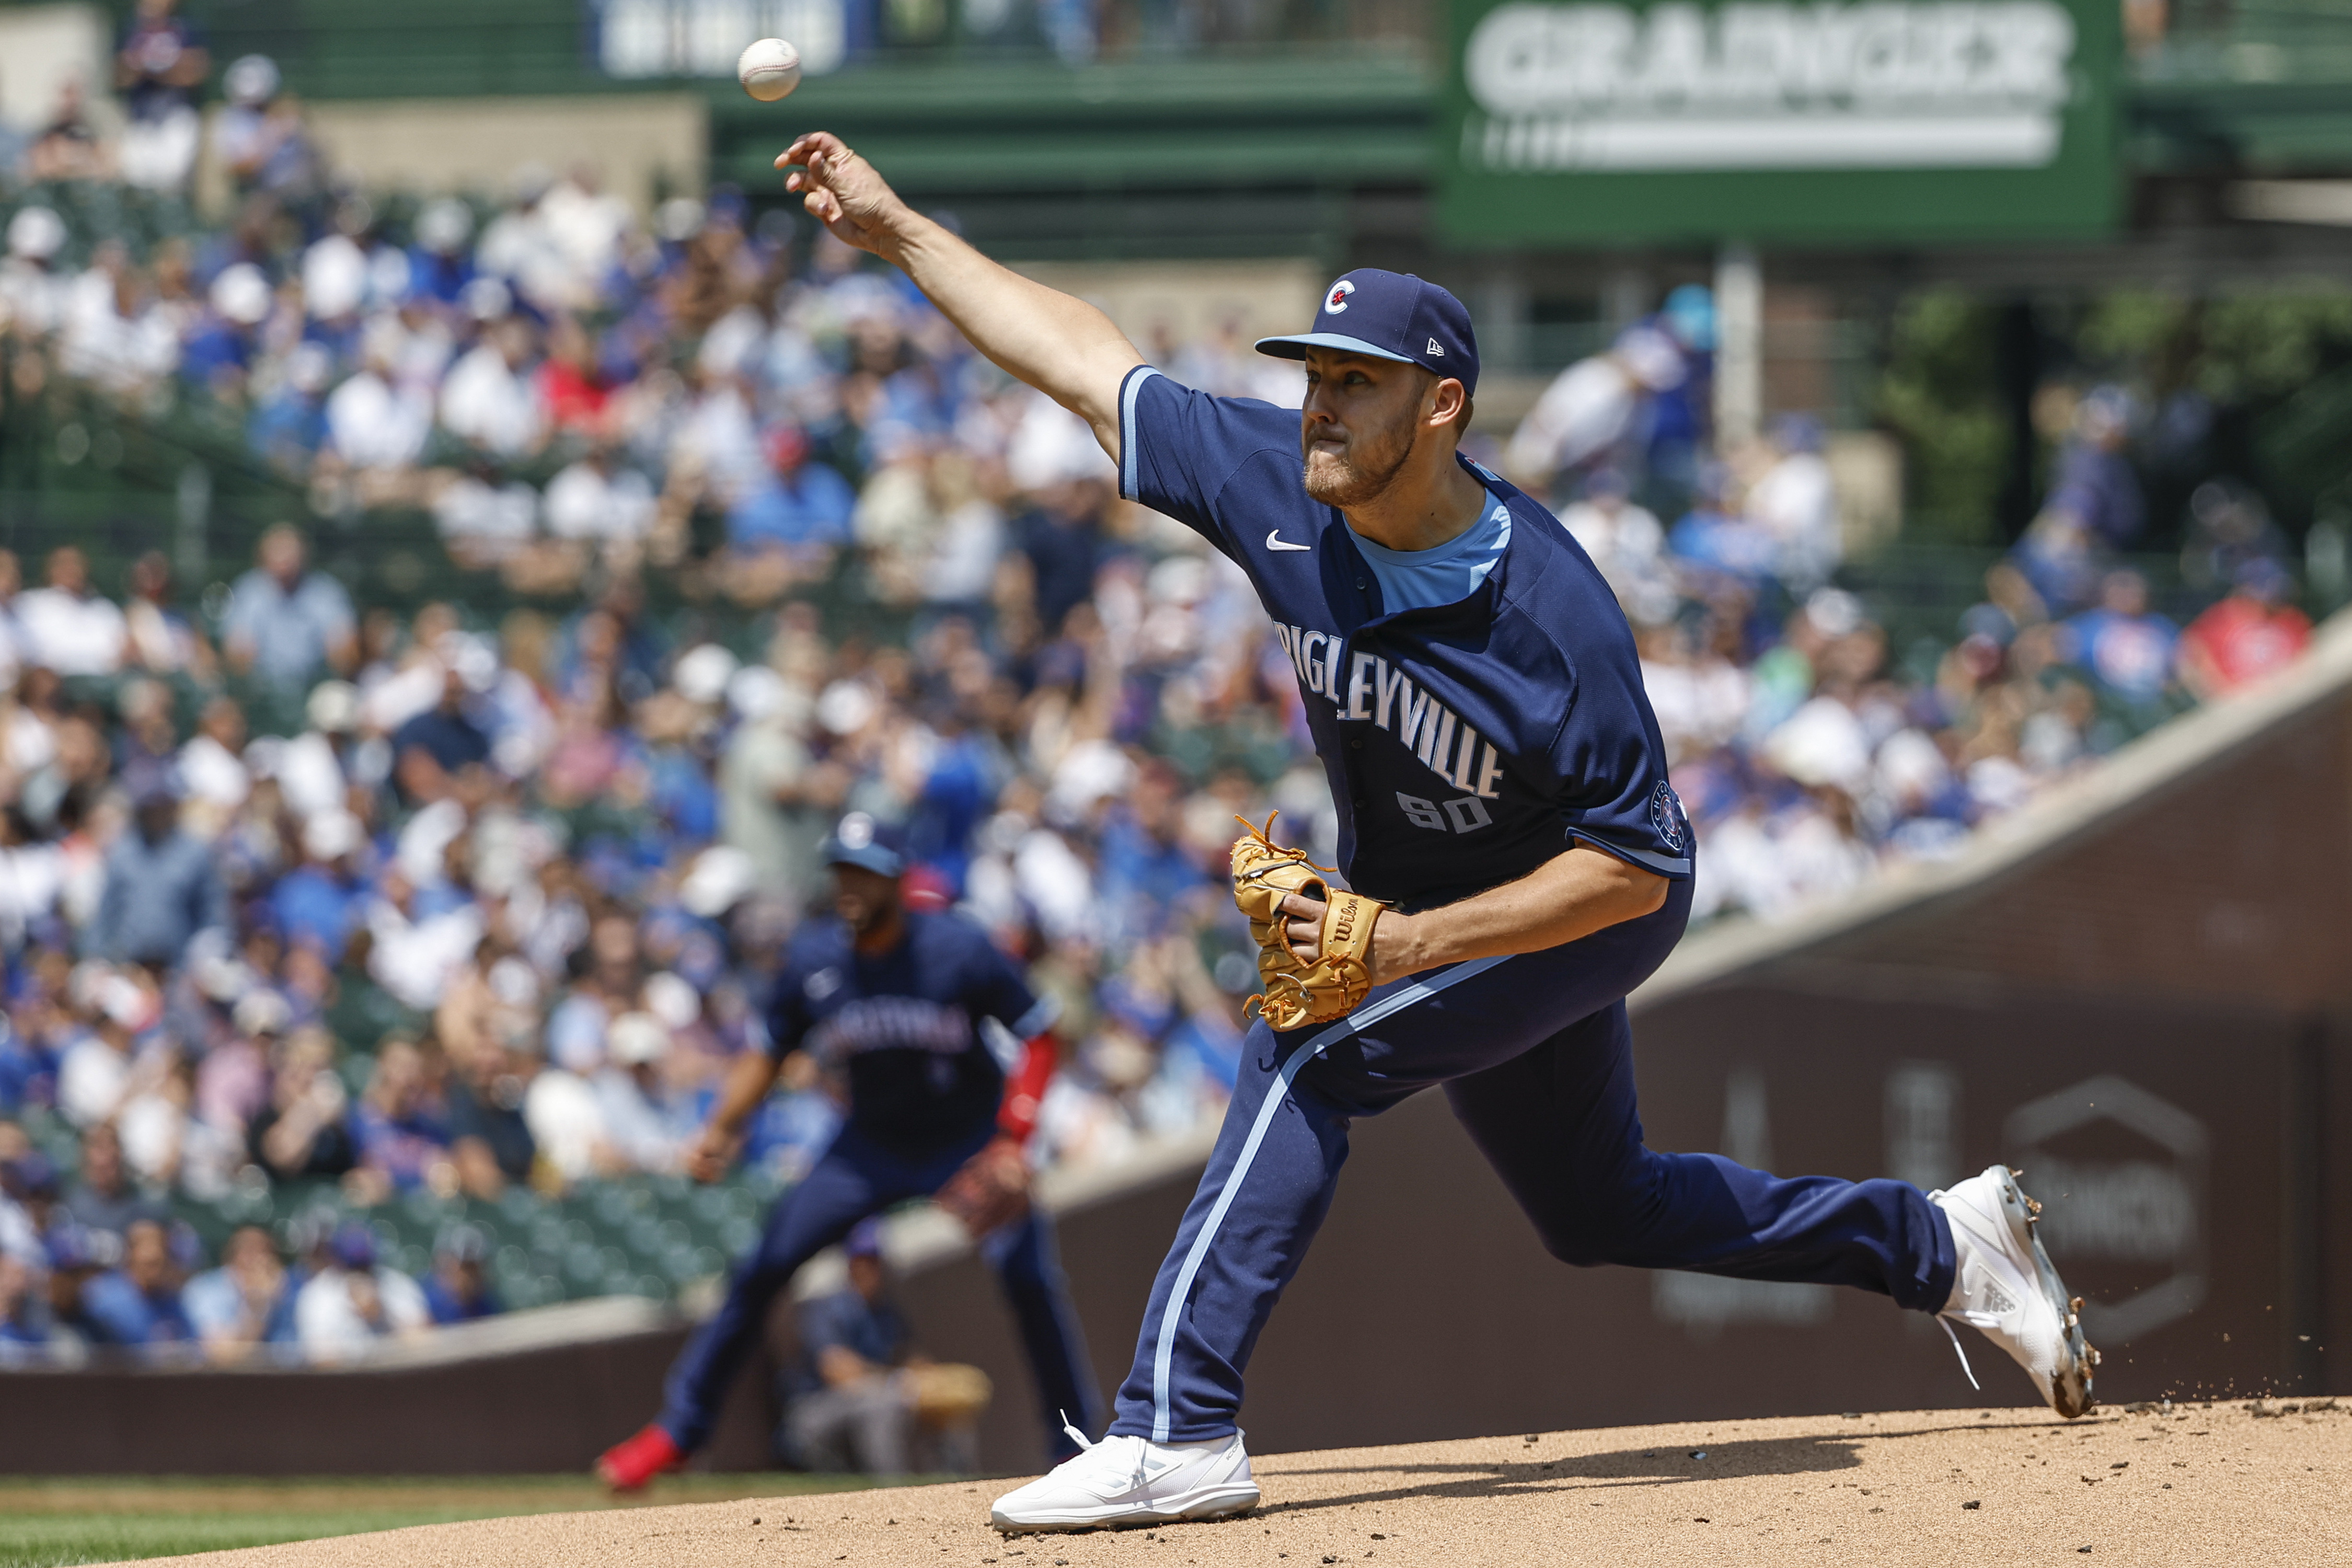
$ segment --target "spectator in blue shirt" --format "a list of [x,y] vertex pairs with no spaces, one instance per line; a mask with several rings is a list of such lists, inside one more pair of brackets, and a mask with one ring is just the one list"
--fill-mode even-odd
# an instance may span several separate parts
[[122,1265],[89,1279],[81,1289],[82,1315],[102,1344],[148,1350],[193,1342],[196,1335],[181,1305],[179,1280],[164,1226],[154,1218],[133,1221],[125,1235]]
[[2146,505],[2139,481],[2125,452],[2129,437],[2132,415],[2131,398],[2118,387],[2101,386],[2084,396],[2077,413],[2074,433],[2059,454],[2056,476],[2043,504],[2044,510],[2067,514],[2109,549],[2122,549],[2135,541],[2146,527]]
[[1184,845],[1181,835],[1184,792],[1181,779],[1163,762],[1148,763],[1125,800],[1113,806],[1103,827],[1098,876],[1105,908],[1131,910],[1138,928],[1121,930],[1121,936],[1144,939],[1158,934],[1157,922],[1174,913],[1187,894],[1210,881],[1206,870]]
[[0,1251],[0,1367],[42,1353],[50,1339],[47,1317],[32,1269],[20,1258]]
[[316,341],[301,341],[285,358],[282,375],[268,390],[260,392],[246,423],[247,447],[289,479],[305,474],[327,437],[323,400],[333,374],[332,351]]
[[1070,611],[1092,596],[1097,574],[1114,549],[1106,529],[1108,508],[1112,498],[1107,485],[1083,478],[1056,484],[1041,494],[1036,507],[1013,522],[1012,532],[1032,569],[1034,605],[1041,625],[1050,634],[1060,634]]
[[1693,486],[1691,510],[1669,530],[1669,552],[1679,560],[1704,572],[1729,579],[1752,589],[1771,575],[1778,547],[1770,533],[1740,515],[1727,504],[1728,472],[1719,464],[1708,464],[1698,470]]
[[432,1321],[440,1326],[495,1316],[505,1309],[487,1279],[488,1245],[480,1231],[469,1226],[456,1226],[444,1232],[436,1242],[434,1270],[421,1284]]
[[223,1364],[243,1361],[262,1345],[290,1345],[294,1341],[292,1315],[293,1292],[268,1231],[259,1226],[246,1226],[234,1232],[223,1248],[220,1266],[192,1277],[181,1293],[181,1309],[207,1359]]
[[60,1184],[56,1163],[36,1150],[9,1160],[0,1160],[0,1250],[36,1248],[59,1215]]
[[26,1104],[54,1105],[56,1096],[56,1082],[59,1063],[58,1051],[45,1032],[24,1032],[13,1026],[0,1031],[0,1114],[14,1113]]
[[362,923],[369,887],[352,869],[352,858],[364,843],[364,831],[357,817],[346,810],[337,809],[314,814],[304,826],[302,836],[303,863],[278,881],[269,895],[270,910],[285,941],[313,945],[332,964],[341,964],[351,937]]
[[2180,632],[2171,620],[2148,610],[2148,584],[2137,572],[2119,569],[2107,574],[2103,583],[2099,606],[2069,619],[2063,626],[2072,661],[2088,670],[2102,688],[2129,704],[2145,704],[2158,699],[2170,684]]
[[908,1360],[911,1342],[906,1322],[887,1299],[878,1228],[870,1219],[853,1231],[845,1243],[849,1283],[845,1288],[806,1302],[800,1310],[800,1334],[803,1361],[796,1374],[785,1434],[794,1459],[811,1468],[889,1476],[906,1473],[913,1424],[912,1402],[894,1374]]
[[388,1037],[380,1047],[373,1077],[351,1120],[361,1164],[348,1190],[382,1194],[413,1190],[425,1183],[435,1167],[447,1162],[450,1140],[441,1104],[416,1045],[398,1037]]
[[115,1238],[100,1237],[69,1218],[52,1225],[43,1237],[47,1274],[47,1318],[52,1333],[79,1342],[94,1331],[84,1310],[84,1291],[101,1271],[100,1247],[112,1256]]
[[115,84],[134,122],[157,122],[190,107],[194,95],[210,73],[210,58],[200,35],[177,13],[177,0],[140,0],[118,46]]
[[117,1130],[111,1122],[100,1122],[84,1130],[79,1144],[78,1178],[62,1197],[61,1206],[73,1224],[88,1234],[120,1238],[139,1220],[156,1217],[157,1210],[143,1198],[130,1178]]
[[766,452],[772,472],[764,483],[746,492],[728,512],[727,526],[730,545],[741,552],[781,550],[796,553],[826,550],[848,542],[856,497],[847,481],[831,467],[809,460],[810,443],[797,426],[782,425],[769,434]]
[[454,667],[445,673],[443,698],[437,705],[409,720],[393,736],[394,777],[407,801],[417,805],[454,798],[472,804],[481,799],[488,788],[489,739],[465,711],[466,684]]
[[218,930],[227,941],[231,917],[229,899],[208,847],[178,828],[180,802],[173,780],[158,770],[132,781],[135,830],[120,835],[107,855],[100,905],[88,934],[88,947],[96,957],[162,966],[176,965],[199,931]]
[[237,579],[223,618],[224,650],[231,668],[280,689],[299,690],[328,670],[348,674],[356,657],[355,621],[350,599],[342,585],[330,575],[308,569],[306,541],[291,525],[280,525],[265,531],[257,546],[258,565]]
[[409,251],[410,299],[454,308],[476,275],[468,245],[475,227],[472,213],[461,200],[445,195],[427,202],[418,209],[414,227],[415,243]]

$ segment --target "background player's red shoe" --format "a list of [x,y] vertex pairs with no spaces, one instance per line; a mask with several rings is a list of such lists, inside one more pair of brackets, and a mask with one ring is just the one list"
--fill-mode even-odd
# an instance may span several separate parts
[[641,1489],[657,1475],[682,1466],[685,1456],[667,1431],[655,1423],[609,1449],[596,1461],[595,1473],[613,1490],[625,1492]]

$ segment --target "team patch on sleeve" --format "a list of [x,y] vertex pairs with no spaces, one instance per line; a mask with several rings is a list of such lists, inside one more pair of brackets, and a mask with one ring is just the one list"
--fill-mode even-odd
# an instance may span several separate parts
[[1689,825],[1678,796],[1668,782],[1661,780],[1652,794],[1649,807],[1650,821],[1662,841],[1677,855],[1685,852],[1689,840]]

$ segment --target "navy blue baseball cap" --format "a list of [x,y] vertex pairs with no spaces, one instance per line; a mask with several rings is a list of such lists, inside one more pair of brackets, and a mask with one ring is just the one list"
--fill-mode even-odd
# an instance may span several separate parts
[[1258,352],[1276,357],[1303,361],[1307,347],[1321,347],[1420,365],[1443,377],[1455,378],[1474,395],[1480,364],[1469,314],[1458,300],[1444,288],[1412,276],[1376,268],[1358,268],[1337,279],[1326,291],[1312,331],[1301,334],[1264,338],[1255,344]]
[[376,1238],[367,1226],[357,1220],[344,1222],[336,1227],[329,1246],[330,1256],[336,1264],[349,1270],[370,1270],[376,1266],[378,1256]]
[[894,878],[903,875],[907,862],[895,833],[866,812],[852,812],[845,816],[822,847],[822,857],[826,865],[855,865],[881,876]]

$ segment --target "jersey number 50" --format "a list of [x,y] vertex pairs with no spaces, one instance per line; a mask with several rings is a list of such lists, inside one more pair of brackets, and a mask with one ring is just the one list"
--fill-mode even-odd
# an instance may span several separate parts
[[1435,831],[1465,834],[1488,825],[1492,819],[1483,802],[1475,795],[1444,802],[1442,805],[1428,799],[1398,792],[1395,797],[1410,821],[1414,826]]

